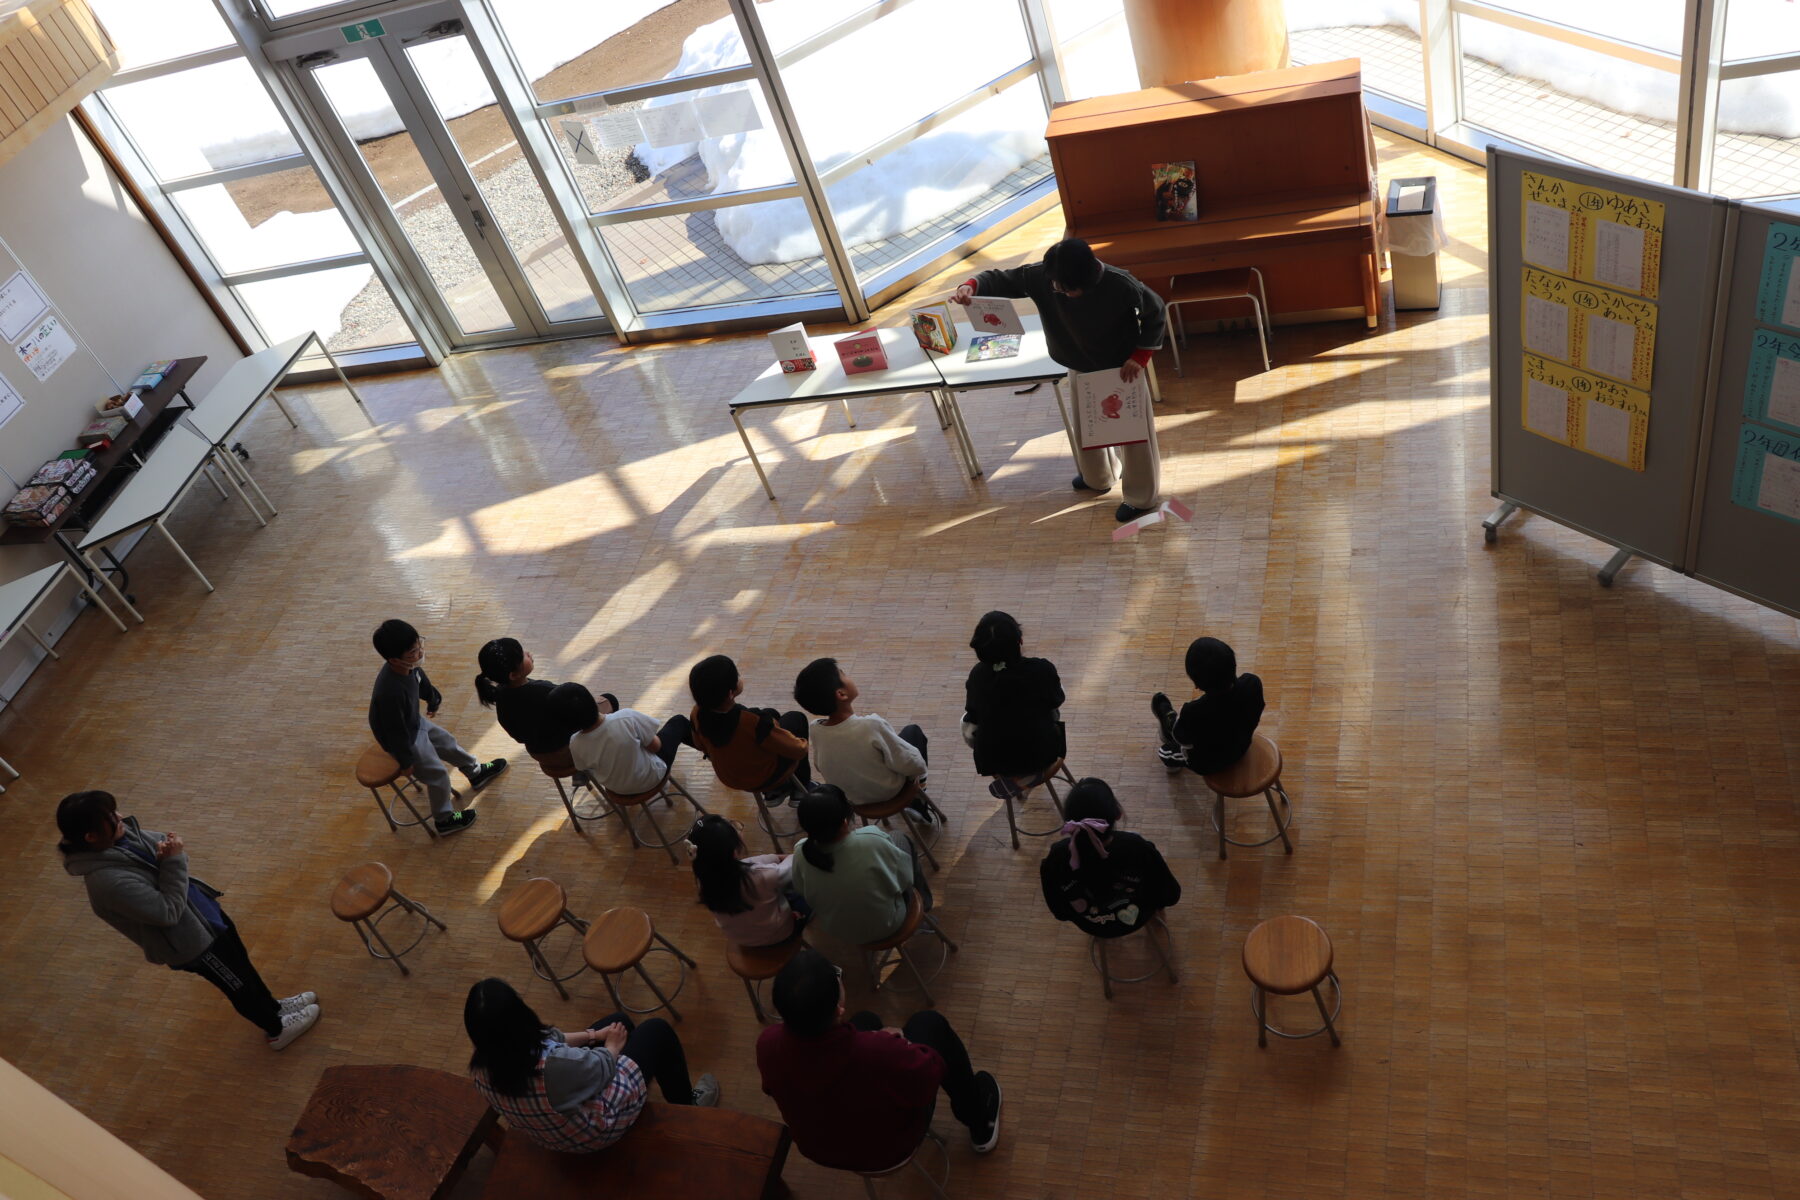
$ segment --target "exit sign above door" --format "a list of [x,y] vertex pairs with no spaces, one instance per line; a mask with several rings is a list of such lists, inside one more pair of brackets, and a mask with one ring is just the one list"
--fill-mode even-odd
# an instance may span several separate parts
[[346,43],[354,43],[384,36],[385,30],[379,18],[340,27]]

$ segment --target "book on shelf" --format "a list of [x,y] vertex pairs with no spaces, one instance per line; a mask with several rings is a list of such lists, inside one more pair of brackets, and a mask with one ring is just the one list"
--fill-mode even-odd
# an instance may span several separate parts
[[1156,217],[1158,221],[1197,220],[1197,190],[1195,165],[1193,161],[1152,164],[1151,168]]

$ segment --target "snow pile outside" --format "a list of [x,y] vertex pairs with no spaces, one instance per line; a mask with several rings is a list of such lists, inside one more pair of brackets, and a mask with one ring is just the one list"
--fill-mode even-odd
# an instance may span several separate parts
[[[1620,112],[1670,122],[1676,121],[1679,75],[1550,40],[1491,22],[1472,18],[1460,20],[1461,50],[1517,76],[1544,80],[1560,91],[1583,97]],[[1684,0],[1506,0],[1505,8],[1527,15],[1680,56]],[[1791,72],[1728,82],[1720,88],[1719,127],[1724,131],[1788,138],[1800,137],[1800,73]],[[1725,60],[1800,50],[1800,4],[1789,0],[1731,0],[1725,43]],[[1290,30],[1387,25],[1419,30],[1419,6],[1416,0],[1285,0]]]

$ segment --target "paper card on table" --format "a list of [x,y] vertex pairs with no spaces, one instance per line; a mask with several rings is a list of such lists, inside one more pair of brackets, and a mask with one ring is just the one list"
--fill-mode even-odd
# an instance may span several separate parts
[[1740,445],[1734,474],[1732,498],[1735,504],[1769,513],[1800,525],[1800,439],[1747,421],[1740,428]]
[[[1524,423],[1527,429],[1580,450],[1584,450],[1636,470],[1643,470],[1651,405],[1651,395],[1621,383],[1528,353],[1521,359],[1526,380]],[[1563,438],[1556,436],[1559,397],[1563,400],[1561,412]]]
[[3,426],[24,407],[25,402],[23,398],[4,378],[0,378],[0,426]]
[[[1638,295],[1655,299],[1659,290],[1665,206],[1658,201],[1527,171],[1522,176],[1526,244],[1523,253],[1525,260],[1577,279],[1601,283]],[[1562,225],[1552,214],[1563,213]]]
[[1743,417],[1777,426],[1789,432],[1800,434],[1800,337],[1767,330],[1755,330],[1752,335],[1742,406]]
[[1525,404],[1523,422],[1526,429],[1565,445],[1570,444],[1569,392],[1538,379],[1528,377],[1526,381]]
[[1569,238],[1570,216],[1565,210],[1541,202],[1527,200],[1525,205],[1523,257],[1525,261],[1565,275],[1569,273]]
[[14,343],[30,329],[49,307],[48,300],[25,271],[18,270],[0,286],[0,337],[8,343]]
[[1765,241],[1764,256],[1759,287],[1756,318],[1764,323],[1800,329],[1800,269],[1796,269],[1796,257],[1800,255],[1800,226],[1782,223],[1772,223]]
[[1006,334],[1024,334],[1024,329],[1013,301],[1006,298],[977,296],[970,299],[967,310],[972,329],[977,333]]
[[53,313],[42,317],[15,347],[15,351],[20,359],[40,382],[47,381],[76,351],[75,344],[58,316]]
[[1092,372],[1072,373],[1077,439],[1082,449],[1143,443],[1150,439],[1152,427],[1151,400],[1147,386],[1147,376],[1141,372],[1129,383],[1123,381],[1117,368]]

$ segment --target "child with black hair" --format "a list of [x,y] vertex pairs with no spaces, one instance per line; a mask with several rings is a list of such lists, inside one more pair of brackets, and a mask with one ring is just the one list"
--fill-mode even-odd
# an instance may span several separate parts
[[1064,804],[1063,839],[1052,846],[1040,864],[1040,881],[1045,901],[1056,920],[1072,922],[1089,935],[1104,938],[1122,937],[1137,930],[1180,899],[1182,889],[1154,844],[1138,835],[1117,829],[1124,813],[1110,787],[1099,778],[1081,778],[1071,789]]
[[[819,658],[806,665],[795,679],[794,700],[819,719],[808,728],[813,764],[826,781],[842,789],[850,804],[860,806],[884,803],[895,798],[912,780],[923,784],[928,765],[926,736],[919,726],[911,723],[896,731],[886,719],[875,713],[857,714],[853,704],[861,693],[834,658]],[[936,812],[921,798],[910,804],[915,819],[928,825],[936,819]]]
[[690,715],[694,745],[709,759],[720,783],[743,792],[764,793],[787,780],[797,795],[812,784],[806,718],[799,712],[778,713],[774,708],[748,708],[737,700],[745,688],[737,665],[726,655],[712,655],[695,664],[689,675],[689,687],[695,703]]
[[674,714],[660,726],[647,714],[628,708],[604,714],[588,688],[573,682],[556,685],[549,697],[549,713],[573,730],[568,746],[575,768],[591,775],[602,788],[623,795],[635,795],[655,789],[669,773],[681,743],[692,744],[691,725],[686,715]]
[[[516,639],[505,637],[487,641],[478,653],[479,674],[473,683],[481,705],[492,708],[502,729],[532,755],[539,758],[566,748],[572,731],[550,713],[548,698],[556,684],[533,676],[536,664],[532,654]],[[602,711],[612,713],[622,707],[612,693],[601,693],[599,700],[604,702]]]
[[1065,698],[1055,666],[1046,659],[1024,657],[1022,649],[1023,627],[1009,614],[998,610],[983,614],[969,643],[978,659],[965,684],[965,738],[973,751],[977,773],[999,779],[1022,779],[1034,777],[1064,754],[1064,735],[1058,711]]
[[1154,693],[1151,705],[1161,735],[1158,759],[1171,773],[1186,768],[1202,775],[1223,771],[1240,760],[1247,752],[1265,707],[1261,678],[1251,673],[1238,675],[1234,650],[1222,640],[1202,636],[1191,643],[1185,657],[1185,671],[1200,695],[1183,705],[1178,716],[1165,693]]
[[722,815],[701,815],[686,837],[693,849],[692,869],[698,886],[700,903],[709,910],[728,941],[739,946],[760,947],[786,942],[796,934],[805,918],[806,902],[787,890],[791,880],[791,854],[750,855],[736,827]]
[[[425,656],[424,640],[413,626],[401,619],[384,620],[371,637],[375,651],[385,660],[374,687],[367,717],[376,742],[402,767],[411,767],[413,778],[425,786],[434,816],[434,827],[441,836],[457,833],[473,825],[477,814],[469,810],[454,810],[455,795],[445,763],[455,766],[465,774],[472,791],[480,790],[507,768],[504,757],[483,764],[459,745],[454,736],[434,722],[443,699],[420,666]],[[428,709],[422,717],[419,710],[422,699]]]
[[813,920],[830,935],[858,946],[890,937],[903,925],[908,909],[907,893],[918,889],[925,910],[932,908],[932,897],[910,839],[872,825],[857,827],[853,810],[841,788],[821,783],[809,790],[799,803],[796,817],[807,836],[796,843],[790,862],[792,884],[813,910]]

